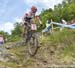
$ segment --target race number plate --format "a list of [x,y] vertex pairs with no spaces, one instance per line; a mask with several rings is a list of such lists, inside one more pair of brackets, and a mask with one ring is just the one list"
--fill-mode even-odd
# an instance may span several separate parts
[[31,30],[37,30],[37,28],[36,24],[31,24]]

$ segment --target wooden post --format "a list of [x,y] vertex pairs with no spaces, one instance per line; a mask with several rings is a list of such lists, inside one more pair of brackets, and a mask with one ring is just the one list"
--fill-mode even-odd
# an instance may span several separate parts
[[[51,27],[52,28],[51,32],[53,33],[54,32],[53,29],[53,23]],[[51,18],[51,22],[54,22],[52,20]]]

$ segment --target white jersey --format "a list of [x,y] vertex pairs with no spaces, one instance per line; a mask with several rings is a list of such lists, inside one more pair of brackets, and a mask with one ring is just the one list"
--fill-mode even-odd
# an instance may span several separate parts
[[68,24],[67,23],[66,21],[62,19],[62,23],[64,24]]
[[35,13],[30,12],[26,14],[28,15],[27,16],[25,15],[23,19],[25,22],[25,23],[28,22],[30,23],[31,19],[33,19],[35,17]]
[[30,18],[34,18],[35,17],[35,13],[29,12],[27,17]]

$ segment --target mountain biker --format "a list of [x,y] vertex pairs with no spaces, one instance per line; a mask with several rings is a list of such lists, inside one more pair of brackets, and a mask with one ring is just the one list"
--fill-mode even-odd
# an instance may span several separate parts
[[[23,30],[24,28],[23,33],[23,37],[24,39],[26,29],[28,25],[32,22],[34,22],[34,18],[36,18],[35,13],[36,15],[37,9],[37,7],[33,6],[32,5],[30,12],[29,13],[25,13],[25,14],[23,18],[24,27]],[[42,24],[39,18],[38,19],[39,23]]]

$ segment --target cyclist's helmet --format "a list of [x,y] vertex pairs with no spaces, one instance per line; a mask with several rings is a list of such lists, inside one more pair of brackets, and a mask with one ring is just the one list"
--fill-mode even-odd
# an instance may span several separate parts
[[32,6],[31,9],[32,12],[35,13],[37,12],[37,8],[34,6]]

